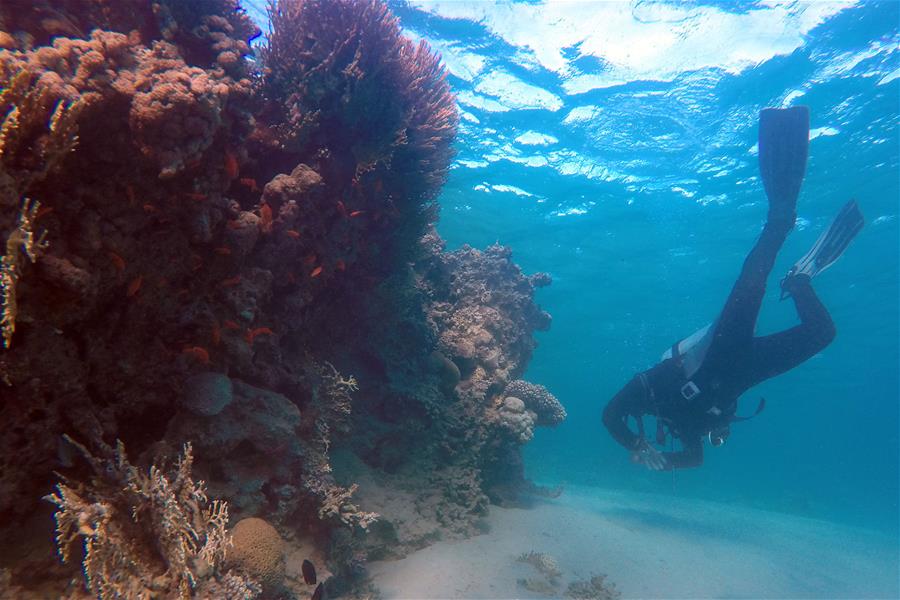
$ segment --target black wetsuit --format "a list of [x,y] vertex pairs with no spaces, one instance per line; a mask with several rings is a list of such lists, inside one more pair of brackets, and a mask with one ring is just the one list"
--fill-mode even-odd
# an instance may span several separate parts
[[793,211],[778,216],[770,211],[769,218],[756,244],[746,259],[739,277],[715,326],[712,340],[701,365],[691,378],[699,392],[688,400],[681,391],[687,380],[678,358],[669,358],[636,376],[615,395],[603,411],[603,422],[615,439],[628,450],[636,449],[643,437],[628,429],[628,416],[637,417],[639,425],[641,415],[653,415],[668,427],[670,433],[681,440],[682,451],[665,453],[666,469],[693,467],[702,464],[702,438],[710,432],[727,425],[734,419],[739,396],[762,381],[790,370],[822,350],[834,339],[835,329],[827,310],[817,297],[807,276],[796,277],[789,287],[801,323],[791,329],[763,337],[755,337],[754,332],[768,277],[773,267],[776,256],[794,223]]

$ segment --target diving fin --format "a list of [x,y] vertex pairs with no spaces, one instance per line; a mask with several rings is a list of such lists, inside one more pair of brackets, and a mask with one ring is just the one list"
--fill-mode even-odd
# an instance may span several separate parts
[[786,276],[806,275],[811,278],[816,276],[837,261],[864,225],[864,218],[855,200],[851,200],[844,205],[825,232],[820,236],[812,247],[800,260],[795,263]]
[[760,112],[758,145],[759,167],[762,180],[769,203],[769,221],[788,220],[792,226],[796,218],[796,205],[805,172],[808,154],[809,138],[809,109],[804,105],[784,109],[766,108]]

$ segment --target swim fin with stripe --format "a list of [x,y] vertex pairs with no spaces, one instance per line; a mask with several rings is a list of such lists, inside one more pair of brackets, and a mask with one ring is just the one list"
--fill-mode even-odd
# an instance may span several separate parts
[[796,218],[796,205],[805,172],[808,155],[809,137],[809,109],[804,105],[784,109],[766,108],[760,112],[758,142],[758,150],[760,174],[769,202],[769,221],[788,221],[792,227]]
[[841,209],[828,228],[817,240],[810,250],[799,260],[795,263],[788,273],[787,278],[798,275],[806,275],[811,278],[816,276],[836,262],[844,252],[851,242],[864,226],[864,218],[855,200],[850,200]]

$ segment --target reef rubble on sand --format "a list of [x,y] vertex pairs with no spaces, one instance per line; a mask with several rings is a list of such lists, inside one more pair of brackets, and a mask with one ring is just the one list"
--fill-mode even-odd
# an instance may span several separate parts
[[[298,575],[303,558],[316,563],[330,598],[366,591],[366,561],[405,554],[438,538],[472,535],[491,503],[512,503],[532,486],[524,477],[520,451],[537,426],[553,426],[565,418],[565,409],[547,389],[520,380],[535,346],[533,331],[549,328],[551,318],[534,303],[535,288],[551,283],[545,274],[523,275],[504,246],[448,252],[434,229],[436,201],[450,164],[458,114],[438,56],[403,37],[397,21],[379,0],[279,0],[271,5],[272,31],[254,54],[249,43],[260,33],[235,0],[37,0],[27,11],[0,4],[0,234],[6,245],[0,270],[4,348],[0,350],[0,534],[20,541],[0,548],[0,593],[18,597],[203,597],[307,597],[314,588]],[[263,551],[257,558],[232,549],[227,542],[246,539]]]

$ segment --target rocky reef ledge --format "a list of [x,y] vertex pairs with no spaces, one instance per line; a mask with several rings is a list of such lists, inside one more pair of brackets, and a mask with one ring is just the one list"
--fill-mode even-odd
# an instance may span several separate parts
[[3,347],[0,352],[0,534],[0,596],[22,598],[280,598],[365,595],[367,561],[404,555],[437,539],[472,535],[491,504],[511,504],[534,487],[524,478],[520,451],[537,426],[555,426],[566,412],[548,389],[520,380],[535,346],[533,332],[549,327],[551,318],[534,303],[534,289],[550,283],[548,275],[523,275],[504,246],[448,252],[434,228],[458,120],[456,105],[437,54],[402,37],[397,20],[379,0],[279,0],[270,6],[272,30],[254,52],[250,44],[260,33],[235,0],[40,0],[0,4],[0,235],[5,243],[0,269]]

